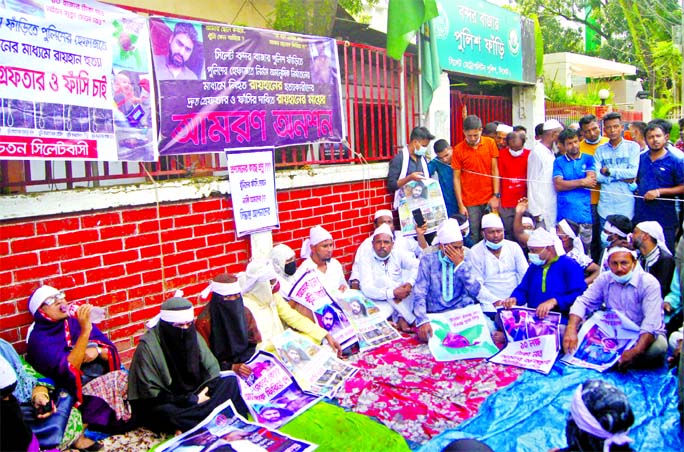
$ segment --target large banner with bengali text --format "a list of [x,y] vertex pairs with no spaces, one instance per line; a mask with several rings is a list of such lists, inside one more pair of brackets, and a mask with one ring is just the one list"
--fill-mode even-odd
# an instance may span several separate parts
[[144,17],[106,4],[85,0],[4,0],[0,5],[0,149],[0,159],[103,160],[156,161],[155,123],[149,42],[147,21]]
[[343,120],[341,111],[339,61],[334,39],[211,23],[154,17],[150,19],[150,25],[154,67],[158,85],[160,108],[160,154],[178,154],[254,148],[268,146],[278,147],[315,142],[340,142],[343,137]]

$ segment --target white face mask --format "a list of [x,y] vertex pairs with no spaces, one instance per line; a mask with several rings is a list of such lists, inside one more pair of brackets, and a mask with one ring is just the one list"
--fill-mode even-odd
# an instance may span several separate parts
[[425,156],[428,148],[423,146],[420,147],[414,151],[414,154],[418,156]]
[[524,151],[524,149],[522,149],[518,151],[514,151],[510,149],[509,150],[510,154],[514,157],[518,157],[522,155]]

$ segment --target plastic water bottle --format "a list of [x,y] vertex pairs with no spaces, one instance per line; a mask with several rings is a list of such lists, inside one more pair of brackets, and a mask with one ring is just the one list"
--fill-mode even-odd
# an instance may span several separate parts
[[[103,307],[93,306],[90,312],[90,316],[91,322],[96,324],[99,323],[105,319],[105,311]],[[72,303],[67,306],[67,313],[70,317],[77,318],[77,310],[81,305],[76,303]]]

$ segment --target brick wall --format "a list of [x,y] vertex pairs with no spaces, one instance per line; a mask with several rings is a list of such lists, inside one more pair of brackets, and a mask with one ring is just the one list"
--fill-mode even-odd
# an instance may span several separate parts
[[[198,303],[197,295],[214,275],[223,271],[236,272],[243,270],[249,256],[249,238],[236,238],[231,202],[226,197],[212,197],[201,200],[160,205],[158,218],[156,206],[107,210],[102,212],[0,223],[0,336],[13,344],[21,354],[25,351],[25,335],[32,318],[28,311],[28,296],[43,282],[64,290],[69,300],[88,299],[92,304],[107,308],[108,317],[100,326],[117,346],[125,363],[130,360],[135,344],[144,331],[144,322],[156,314],[162,301],[180,287],[194,304]],[[273,232],[273,243],[288,243],[297,253],[311,226],[322,224],[335,237],[335,255],[349,272],[355,249],[371,231],[371,217],[375,210],[389,207],[390,199],[386,192],[384,179],[282,191],[278,192],[281,228]],[[166,293],[161,281],[166,281]]]

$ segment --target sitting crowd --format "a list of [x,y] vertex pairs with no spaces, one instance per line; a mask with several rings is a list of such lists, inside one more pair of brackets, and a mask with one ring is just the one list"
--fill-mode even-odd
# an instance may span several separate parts
[[[200,295],[208,301],[196,318],[193,303],[178,295],[166,300],[138,344],[128,371],[122,367],[116,347],[91,321],[91,304],[71,305],[59,289],[43,285],[30,294],[29,310],[35,319],[27,338],[26,364],[7,343],[0,344],[0,370],[2,395],[2,450],[32,450],[70,447],[75,450],[98,451],[103,445],[83,434],[86,429],[113,435],[140,426],[170,434],[191,430],[219,405],[230,398],[239,414],[248,415],[237,378],[248,378],[253,371],[246,363],[257,350],[273,350],[272,339],[289,327],[342,356],[356,351],[343,349],[324,325],[319,325],[309,309],[289,299],[290,289],[305,271],[314,271],[332,298],[351,288],[360,290],[398,330],[426,343],[433,334],[428,315],[480,304],[495,342],[504,343],[498,312],[518,305],[533,308],[540,319],[555,311],[561,314],[562,348],[568,353],[577,348],[579,326],[596,310],[608,308],[619,312],[639,326],[639,340],[620,357],[617,368],[662,366],[667,355],[681,349],[682,325],[682,240],[674,250],[676,207],[672,199],[684,193],[682,159],[666,147],[667,127],[657,122],[645,126],[646,151],[622,137],[622,120],[608,114],[603,120],[607,141],[594,132],[598,119],[587,116],[579,122],[583,137],[552,119],[539,126],[539,144],[531,151],[523,150],[524,132],[499,124],[494,128],[496,140],[483,135],[480,119],[470,116],[464,121],[465,141],[452,149],[437,141],[434,148],[440,163],[428,165],[424,153],[433,136],[423,127],[415,128],[406,147],[391,161],[387,185],[391,192],[437,172],[450,216],[428,235],[426,224],[418,224],[413,238],[395,231],[395,212],[381,208],[373,217],[371,235],[358,246],[348,284],[341,263],[334,258],[334,237],[322,226],[312,228],[300,251],[301,263],[297,265],[295,250],[284,244],[275,245],[267,257],[254,257],[240,274],[218,273]],[[597,401],[592,399],[591,384],[577,390],[567,436],[583,437],[583,421]],[[654,160],[673,175],[652,175]],[[438,170],[447,163],[454,172],[451,180]],[[629,190],[629,199],[614,200],[615,191]],[[600,197],[595,203],[590,197],[600,182]],[[507,161],[526,159],[507,166],[500,166],[504,154]],[[40,426],[49,423],[58,433]],[[222,376],[220,371],[232,371],[234,375]],[[30,368],[41,375],[25,374]]]

